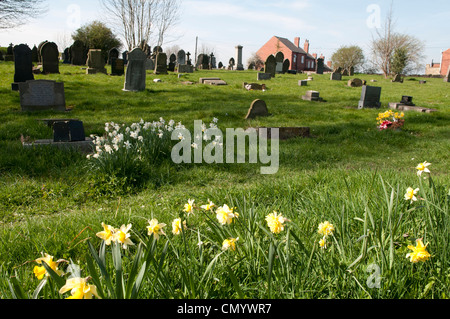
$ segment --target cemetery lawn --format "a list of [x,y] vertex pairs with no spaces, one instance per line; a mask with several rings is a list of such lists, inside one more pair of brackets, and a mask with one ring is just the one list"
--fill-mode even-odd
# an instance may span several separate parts
[[[101,223],[118,227],[132,223],[131,240],[136,244],[123,251],[125,272],[129,272],[140,241],[146,243],[148,221],[154,218],[167,225],[155,248],[155,256],[139,294],[138,298],[387,298],[450,298],[450,218],[449,214],[450,86],[441,79],[425,79],[427,84],[419,84],[419,78],[405,78],[404,83],[395,83],[376,75],[355,75],[372,85],[382,87],[382,109],[357,109],[362,89],[345,86],[350,77],[343,77],[343,81],[329,81],[330,75],[314,75],[307,87],[298,87],[298,80],[307,79],[306,75],[278,75],[274,80],[262,81],[268,88],[267,92],[243,90],[243,82],[257,82],[255,71],[200,71],[177,78],[177,74],[161,75],[147,74],[147,91],[136,93],[122,91],[124,78],[105,75],[87,75],[80,67],[60,65],[60,75],[35,75],[35,79],[47,79],[64,82],[66,102],[71,112],[24,113],[20,111],[19,93],[10,90],[14,75],[14,63],[0,61],[0,298],[14,298],[8,283],[11,276],[17,276],[23,289],[30,297],[40,282],[33,274],[34,261],[44,253],[79,264],[84,278],[89,275],[85,265],[89,254],[88,241],[98,250],[101,240],[95,234],[103,230]],[[52,138],[52,131],[40,119],[72,118],[83,121],[86,135],[103,135],[105,122],[131,124],[141,121],[157,121],[160,117],[182,123],[192,130],[195,119],[209,123],[217,117],[219,129],[257,127],[310,127],[312,137],[280,141],[280,169],[276,175],[260,175],[260,168],[265,164],[164,165],[145,186],[130,193],[112,192],[103,196],[94,188],[86,154],[47,148],[23,149],[20,136],[31,140]],[[389,102],[400,102],[403,95],[413,96],[415,105],[439,110],[432,114],[405,112],[405,125],[402,131],[378,131],[377,114],[386,110]],[[215,214],[198,209],[188,219],[188,227],[181,237],[172,234],[172,221],[182,215],[187,199],[194,199],[198,208],[212,200],[217,206],[235,207],[240,216],[230,225],[218,225]],[[254,99],[264,99],[272,116],[249,121],[243,120]],[[280,234],[271,233],[264,218],[275,210],[289,220]],[[406,256],[421,237],[432,257],[414,264]],[[334,235],[327,238],[327,249],[320,249],[317,226],[324,221],[330,221],[335,227]],[[227,82],[228,86],[210,86],[197,84],[200,77],[218,77]],[[308,102],[301,99],[307,90],[317,90],[326,102]],[[380,288],[371,287],[373,268],[369,265],[379,267],[382,279]],[[63,298],[52,285],[39,294],[39,298]],[[418,201],[412,202],[403,199],[408,187],[419,188]],[[237,236],[236,251],[222,251],[222,241]],[[417,177],[416,165],[425,161],[431,163],[430,173]],[[106,179],[105,189],[114,190],[114,180]],[[184,81],[193,81],[194,85],[183,85]]]

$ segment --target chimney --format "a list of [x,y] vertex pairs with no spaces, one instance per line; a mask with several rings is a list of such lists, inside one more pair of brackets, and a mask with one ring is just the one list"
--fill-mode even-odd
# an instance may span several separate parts
[[300,46],[300,37],[296,37],[294,40],[294,42],[295,46],[299,48]]
[[312,55],[317,61],[317,53],[313,53],[315,54],[312,54]]
[[331,70],[332,66],[332,61],[327,61],[327,65]]
[[308,55],[309,51],[309,40],[305,40],[304,46],[304,50]]

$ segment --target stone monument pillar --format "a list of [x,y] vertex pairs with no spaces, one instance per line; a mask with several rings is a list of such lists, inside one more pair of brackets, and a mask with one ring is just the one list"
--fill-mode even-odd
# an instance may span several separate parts
[[242,52],[243,46],[239,45],[237,46],[236,47],[236,59],[237,63],[236,70],[244,70],[244,67],[242,61]]

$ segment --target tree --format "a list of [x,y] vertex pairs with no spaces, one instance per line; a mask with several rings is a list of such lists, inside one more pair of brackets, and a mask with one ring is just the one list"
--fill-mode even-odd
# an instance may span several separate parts
[[344,69],[342,70],[347,70],[348,74],[351,74],[351,68],[355,69],[363,66],[365,59],[362,49],[358,46],[343,46],[335,52],[332,56],[332,62],[335,69],[340,68]]
[[408,57],[407,50],[402,47],[395,50],[391,63],[391,70],[393,74],[400,74],[404,73],[408,63]]
[[103,57],[106,59],[110,50],[113,48],[121,48],[121,42],[106,25],[99,21],[95,21],[81,27],[72,34],[73,41],[80,40],[85,44],[88,49],[101,49]]
[[43,14],[47,10],[42,6],[45,1],[41,0],[0,0],[0,29],[7,29],[19,26],[25,24],[29,18]]
[[372,62],[376,68],[382,71],[385,77],[386,78],[394,73],[392,65],[396,52],[403,52],[405,55],[405,66],[402,70],[406,71],[411,70],[416,68],[420,68],[423,57],[424,46],[423,42],[413,36],[397,33],[394,29],[393,14],[392,3],[391,8],[388,14],[383,28],[376,31],[376,37],[373,37],[371,46],[372,56]]
[[120,30],[128,48],[129,51],[136,47],[150,43],[152,34],[156,34],[155,45],[162,46],[169,30],[178,22],[180,5],[178,0],[100,0],[107,14],[111,17],[110,21],[116,21],[116,27]]
[[252,54],[248,60],[247,59],[247,64],[249,67],[249,69],[251,65],[254,69],[259,70],[264,67],[264,62],[261,58],[257,53],[252,53]]

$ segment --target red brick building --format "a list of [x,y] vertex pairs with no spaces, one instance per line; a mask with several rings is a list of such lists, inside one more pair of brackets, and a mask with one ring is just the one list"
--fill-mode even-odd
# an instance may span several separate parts
[[[284,54],[284,58],[289,60],[291,64],[290,68],[291,70],[311,72],[315,71],[317,60],[317,54],[309,54],[309,41],[307,40],[305,41],[303,49],[300,46],[300,38],[298,37],[294,38],[294,43],[287,39],[282,37],[274,36],[265,44],[257,51],[258,56],[264,61],[266,60],[268,56],[273,55],[275,56],[278,52],[282,52]],[[325,63],[325,71],[331,71]]]
[[442,53],[442,57],[440,74],[445,77],[446,76],[450,66],[450,49],[448,49]]

